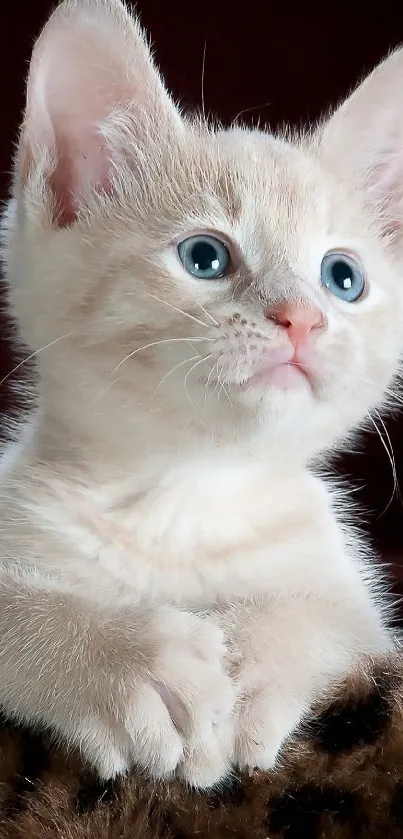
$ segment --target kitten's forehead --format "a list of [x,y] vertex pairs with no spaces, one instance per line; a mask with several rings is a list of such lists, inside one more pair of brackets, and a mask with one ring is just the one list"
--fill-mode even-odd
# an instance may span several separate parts
[[331,206],[328,189],[317,161],[304,147],[262,132],[236,129],[221,132],[209,138],[209,150],[203,140],[199,147],[200,155],[215,159],[206,170],[211,172],[211,197],[218,201],[223,215],[224,232],[233,233],[239,241],[246,240],[260,248],[268,245],[270,249],[295,249],[297,239],[309,236],[320,228],[325,229],[331,225]]

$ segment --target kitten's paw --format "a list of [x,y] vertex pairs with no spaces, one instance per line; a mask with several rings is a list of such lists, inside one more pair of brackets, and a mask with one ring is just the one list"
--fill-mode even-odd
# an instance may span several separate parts
[[164,777],[176,772],[189,784],[200,787],[207,787],[215,784],[229,772],[232,746],[232,724],[235,695],[233,684],[224,667],[225,644],[222,631],[211,622],[195,615],[167,607],[158,611],[150,627],[150,637],[154,651],[153,658],[145,668],[145,675],[130,688],[125,684],[124,732],[116,730],[115,744],[120,743],[119,747],[97,756],[97,768],[102,775],[108,777],[130,767],[136,765],[155,777]]
[[233,762],[241,768],[268,770],[274,766],[279,753],[288,736],[294,731],[300,720],[301,714],[298,708],[287,706],[283,698],[274,691],[272,686],[263,684],[251,690],[240,699],[235,727],[234,748],[232,756]]
[[171,609],[168,618],[169,626],[162,628],[165,639],[156,668],[154,686],[166,707],[173,725],[181,738],[182,751],[178,766],[178,772],[185,781],[194,786],[205,787],[213,785],[226,775],[230,768],[230,754],[232,747],[233,725],[233,712],[235,700],[234,686],[224,667],[226,649],[222,630],[206,619],[178,611],[174,613],[174,621]]

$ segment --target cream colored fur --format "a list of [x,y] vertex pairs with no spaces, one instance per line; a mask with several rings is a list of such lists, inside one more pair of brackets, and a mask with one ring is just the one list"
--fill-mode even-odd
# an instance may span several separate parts
[[[386,599],[371,551],[351,525],[351,497],[321,476],[316,465],[390,395],[403,346],[402,223],[403,51],[391,56],[333,117],[311,133],[295,140],[244,129],[214,130],[179,113],[161,83],[142,33],[117,0],[68,0],[57,9],[36,44],[31,65],[12,196],[3,224],[3,248],[11,308],[23,341],[36,356],[39,379],[37,406],[4,454],[1,481],[0,704],[24,723],[49,725],[64,740],[78,747],[105,778],[136,764],[159,777],[176,771],[192,785],[211,785],[227,774],[232,765],[271,767],[282,744],[314,700],[361,659],[391,646]],[[315,370],[314,383],[292,389],[270,386],[242,388],[267,355],[286,345],[288,335],[264,313],[284,299],[322,310],[325,326],[310,336],[306,351]],[[218,232],[234,252],[234,276],[214,282],[198,281],[186,273],[177,255],[177,241],[200,231]],[[362,262],[367,278],[367,293],[354,304],[343,303],[319,284],[321,257],[331,248],[353,251]]]

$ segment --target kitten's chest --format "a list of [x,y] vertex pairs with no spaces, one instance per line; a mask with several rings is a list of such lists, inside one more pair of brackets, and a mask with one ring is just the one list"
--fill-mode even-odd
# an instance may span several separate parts
[[329,514],[326,496],[322,493],[322,515],[318,516],[318,490],[313,482],[279,481],[272,487],[267,481],[254,479],[244,483],[235,480],[230,486],[225,480],[205,493],[200,483],[179,482],[139,503],[126,503],[103,519],[99,534],[98,563],[105,572],[130,587],[140,595],[182,603],[204,604],[220,598],[240,597],[270,589],[283,588],[287,580],[294,585],[301,574],[308,586],[312,555],[322,550],[325,542],[329,543],[329,530],[325,520]]

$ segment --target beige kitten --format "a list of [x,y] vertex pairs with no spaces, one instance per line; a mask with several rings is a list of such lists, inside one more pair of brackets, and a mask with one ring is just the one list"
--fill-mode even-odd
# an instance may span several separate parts
[[54,13],[36,44],[32,59],[12,197],[3,224],[3,247],[11,308],[24,343],[36,354],[40,380],[37,407],[4,456],[1,479],[0,704],[24,723],[45,724],[76,747],[108,778],[135,763],[158,777],[176,771],[191,784],[210,786],[228,773],[232,764],[272,767],[280,746],[318,695],[362,657],[392,646],[382,588],[368,548],[348,524],[351,501],[308,468],[316,457],[340,442],[386,397],[403,347],[402,225],[403,141],[403,50],[392,55],[325,124],[313,133],[295,141],[241,128],[215,131],[180,114],[164,88],[139,27],[118,0],[67,0]]

